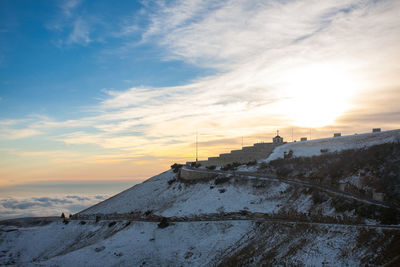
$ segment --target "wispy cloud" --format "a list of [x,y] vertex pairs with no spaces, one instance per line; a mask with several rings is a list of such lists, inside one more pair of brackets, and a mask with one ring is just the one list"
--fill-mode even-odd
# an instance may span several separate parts
[[117,30],[111,34],[114,37],[128,37],[134,34],[140,33],[142,29],[139,25],[139,16],[132,15],[130,16],[124,17],[120,19],[120,23]]
[[[271,1],[210,2],[204,1],[157,1],[144,13],[151,22],[143,35],[144,42],[155,42],[166,51],[166,58],[175,58],[210,68],[216,68],[220,74],[203,78],[183,86],[158,88],[148,87],[137,87],[124,91],[105,91],[109,95],[98,107],[99,115],[69,122],[65,125],[85,124],[100,130],[96,134],[79,132],[69,135],[76,143],[76,136],[94,136],[93,141],[103,136],[133,131],[148,136],[170,136],[176,139],[176,130],[181,136],[190,134],[187,129],[201,128],[208,132],[218,127],[230,134],[249,123],[248,118],[267,121],[272,128],[283,123],[291,124],[296,114],[312,117],[313,110],[309,106],[334,115],[333,119],[343,114],[354,97],[369,90],[371,94],[385,87],[399,85],[395,76],[399,69],[395,59],[400,57],[397,44],[400,40],[396,33],[400,28],[396,13],[400,5],[395,1],[376,2],[372,1],[363,2],[348,0],[339,3],[332,1],[291,1],[287,2]],[[91,41],[83,20],[78,20],[70,41],[86,43]],[[64,122],[46,122],[48,126],[52,124],[61,126]],[[330,102],[324,103],[328,97]]]
[[67,150],[54,150],[34,151],[22,151],[14,149],[8,149],[8,152],[21,157],[40,157],[51,158],[57,161],[58,160],[62,159],[66,160],[67,158],[70,162],[73,159],[82,159],[82,154],[76,152],[72,152]]
[[[26,135],[62,129],[62,133],[50,133],[51,138],[69,145],[93,144],[114,151],[91,160],[143,159],[168,155],[185,157],[191,148],[196,130],[202,134],[201,141],[204,146],[222,144],[225,138],[228,146],[237,144],[238,137],[247,136],[258,142],[260,136],[271,137],[278,127],[287,129],[293,125],[312,127],[339,125],[344,128],[359,127],[372,109],[377,114],[391,114],[392,121],[400,112],[399,78],[400,38],[399,1],[360,1],[356,0],[334,1],[250,1],[164,1],[146,2],[141,13],[149,22],[143,33],[141,44],[149,43],[157,45],[161,50],[165,60],[176,59],[202,67],[214,70],[214,75],[199,78],[181,86],[158,87],[136,86],[124,91],[106,90],[104,98],[91,110],[91,114],[73,120],[59,121],[48,118],[38,118],[26,127]],[[69,36],[70,43],[89,44],[92,40],[90,22],[78,14],[71,14],[69,20],[73,28]],[[117,32],[125,38],[139,28],[132,17],[132,23],[125,21]],[[374,123],[394,126],[378,115],[373,115]],[[17,129],[4,123],[6,131]],[[25,132],[20,132],[17,136],[23,136]],[[324,127],[321,134],[328,132]]]
[[[140,128],[144,135],[185,140],[197,129],[216,135],[235,136],[235,133],[248,134],[287,125],[299,123],[300,117],[315,119],[315,109],[320,113],[325,124],[332,122],[353,107],[354,99],[366,93],[371,96],[388,87],[399,86],[399,80],[394,78],[399,69],[395,59],[400,58],[400,52],[398,48],[400,25],[396,12],[400,7],[397,1],[376,2],[372,1],[349,1],[338,2],[332,1],[293,1],[285,2],[273,1],[266,3],[261,1],[221,2],[217,4],[203,1],[158,1],[149,16],[151,22],[143,37],[144,42],[156,42],[166,51],[167,59],[174,58],[210,68],[216,68],[220,74],[203,78],[183,86],[158,88],[133,88],[126,91],[108,91],[109,97],[99,106],[108,113],[97,118],[106,122],[100,129],[110,134]],[[400,96],[394,94],[394,99],[389,97],[387,101],[396,102]],[[304,126],[313,125],[312,121],[304,120]]]
[[[298,124],[299,116],[312,118],[315,109],[325,115],[325,122],[331,122],[350,108],[353,99],[368,91],[371,95],[389,86],[399,86],[399,81],[394,77],[399,70],[395,58],[399,59],[400,53],[398,48],[400,23],[396,14],[400,7],[397,1],[378,2],[374,1],[340,1],[290,1],[286,2],[272,1],[266,3],[261,1],[221,2],[215,5],[201,1],[159,1],[151,16],[151,25],[143,37],[145,41],[154,41],[167,51],[167,58],[174,58],[221,71],[223,74],[211,77],[208,85],[202,84],[202,90],[211,92],[215,90],[226,96],[225,102],[232,104],[238,100],[231,95],[237,92],[240,100],[246,101],[255,89],[282,99],[286,97],[289,101],[283,101],[279,113],[288,115],[287,119],[291,119]],[[266,99],[264,95],[257,95],[255,102]],[[391,78],[384,78],[382,74]],[[275,107],[269,106],[269,110]]]
[[[97,144],[106,148],[137,149],[141,152],[156,141],[167,144],[174,140],[180,140],[184,143],[189,141],[196,129],[214,136],[226,136],[248,135],[277,128],[296,123],[297,115],[313,118],[317,109],[330,123],[350,108],[349,103],[360,94],[373,94],[385,87],[398,85],[399,81],[394,77],[398,70],[396,58],[400,58],[400,52],[395,44],[400,42],[400,37],[394,33],[400,29],[400,23],[396,18],[399,5],[396,1],[376,2],[345,1],[338,3],[331,1],[318,1],[262,2],[252,1],[209,3],[202,1],[157,2],[157,7],[150,12],[149,18],[151,22],[143,37],[146,42],[154,41],[167,51],[168,59],[173,57],[197,64],[217,68],[220,74],[202,78],[182,86],[156,88],[152,87],[135,87],[125,91],[104,91],[107,95],[97,108],[98,115],[62,122],[47,120],[38,122],[36,130],[51,127],[83,126],[90,127],[92,131],[80,130],[64,134],[56,139],[71,144]],[[86,36],[77,34],[76,41],[85,41]]]
[[236,68],[238,64],[251,61],[264,55],[269,56],[263,60],[281,58],[282,53],[291,48],[294,43],[311,38],[316,34],[328,28],[341,14],[352,10],[357,1],[343,1],[339,3],[335,1],[289,1],[285,2],[277,1],[242,1],[238,2],[232,1],[219,2],[209,1],[157,1],[157,7],[150,15],[151,23],[143,38],[147,40],[153,39],[169,51],[170,57],[177,58],[194,63],[204,65],[208,67]]
[[83,1],[80,0],[66,0],[65,2],[64,0],[61,6],[62,11],[63,10],[64,15],[68,17],[72,16],[73,11],[75,10],[78,5]]
[[68,37],[67,42],[67,43],[71,44],[74,43],[78,44],[85,45],[89,44],[91,42],[90,35],[90,27],[88,23],[83,19],[79,16],[73,23],[73,27],[72,31]]
[[24,120],[6,120],[0,121],[0,138],[9,140],[25,138],[41,134],[40,130],[25,126],[27,121],[30,121],[26,119],[22,119]]
[[81,0],[69,0],[62,3],[59,7],[59,15],[52,21],[47,24],[47,29],[52,31],[58,36],[56,40],[53,40],[53,42],[56,46],[61,47],[69,46],[74,45],[81,45],[85,46],[93,41],[102,39],[98,36],[94,36],[94,28],[103,24],[94,16],[89,15],[80,7],[82,2]]

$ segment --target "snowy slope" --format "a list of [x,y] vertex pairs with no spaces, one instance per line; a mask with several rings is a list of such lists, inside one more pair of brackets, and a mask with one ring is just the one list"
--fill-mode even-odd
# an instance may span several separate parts
[[[259,220],[249,217],[242,220],[231,220],[222,216],[218,220],[198,221],[195,216],[246,211],[274,215],[279,214],[302,215],[317,218],[325,217],[340,218],[345,214],[348,218],[355,216],[353,211],[337,212],[331,205],[333,198],[327,195],[327,200],[322,202],[313,202],[313,194],[307,187],[294,185],[268,178],[260,179],[255,178],[247,179],[231,177],[229,181],[216,185],[215,180],[190,183],[176,180],[176,174],[170,170],[153,177],[79,213],[78,215],[119,214],[152,211],[152,214],[168,217],[191,217],[196,219],[171,223],[168,227],[162,229],[158,227],[156,222],[146,221],[111,220],[101,219],[98,223],[93,220],[73,220],[64,225],[61,220],[40,226],[26,222],[13,227],[0,225],[0,265],[39,266],[215,266],[220,264],[224,266],[296,265],[317,266],[325,264],[329,266],[338,265],[358,266],[368,264],[383,265],[397,257],[396,252],[400,246],[400,229],[366,228],[362,226],[309,223],[287,221]],[[293,150],[295,156],[319,155],[322,148],[331,151],[368,146],[400,140],[400,130],[375,133],[286,144],[277,148],[267,160],[281,157],[284,151]]]
[[157,228],[157,223],[147,222],[131,222],[127,227],[125,222],[119,222],[112,227],[108,226],[109,222],[89,223],[82,225],[77,221],[73,221],[66,225],[59,221],[46,226],[23,229],[7,233],[0,232],[1,242],[0,265],[11,263],[14,258],[21,266],[36,265],[43,266],[140,266],[144,263],[149,266],[170,266],[189,265],[202,266],[219,255],[222,251],[238,240],[251,229],[253,222],[246,221],[210,223],[206,222],[176,223],[164,229]]
[[[259,212],[272,214],[294,205],[299,207],[298,210],[302,212],[307,212],[312,203],[310,196],[297,192],[295,188],[285,183],[274,181],[266,181],[262,182],[256,181],[233,181],[218,185],[214,185],[214,181],[197,183],[188,185],[183,183],[177,182],[168,185],[168,181],[174,178],[175,174],[171,171],[167,171],[127,190],[80,213],[85,215],[94,214],[126,213],[138,211],[145,212],[152,209],[153,214],[169,217],[174,216],[189,216],[214,213],[227,212],[237,212],[243,210],[247,210],[251,212]],[[222,188],[225,192],[221,193]]]
[[158,228],[155,222],[131,222],[121,221],[110,227],[108,221],[88,222],[83,225],[78,221],[73,221],[66,225],[59,221],[40,227],[24,228],[11,232],[3,232],[0,226],[0,265],[35,266],[214,266],[218,265],[229,266],[293,265],[320,266],[324,263],[330,266],[358,266],[373,262],[378,265],[386,263],[396,255],[390,255],[393,242],[397,242],[399,231],[380,229],[371,229],[365,230],[355,226],[325,225],[284,224],[269,222],[241,221],[201,222],[185,222],[175,223],[164,229]]
[[[257,186],[256,182],[232,182],[215,186],[214,181],[191,184],[176,182],[169,184],[168,181],[175,179],[175,175],[171,170],[158,175],[86,210],[79,214],[96,214],[125,213],[140,211],[144,212],[152,210],[154,214],[165,216],[187,216],[203,214],[247,210],[252,212],[277,213],[280,209],[294,205],[303,212],[307,212],[311,205],[309,197],[300,194],[292,197],[296,190],[292,190],[290,195],[287,191],[292,187],[286,183],[270,181],[266,182],[261,186]],[[290,143],[277,147],[267,160],[275,159],[282,156],[285,151],[293,150],[295,156],[309,156],[321,154],[320,149],[327,149],[332,152],[345,149],[365,147],[400,140],[400,129],[378,133],[372,133],[314,140],[305,142]],[[224,189],[225,193],[221,193],[219,189]]]
[[283,145],[276,148],[273,152],[266,160],[268,162],[275,159],[283,157],[284,152],[293,151],[293,156],[297,157],[304,156],[312,156],[321,154],[321,149],[328,149],[329,152],[339,151],[341,150],[362,148],[385,143],[398,142],[400,141],[400,130],[393,130],[389,131],[374,133],[370,133],[329,138],[319,139],[309,141],[288,143]]

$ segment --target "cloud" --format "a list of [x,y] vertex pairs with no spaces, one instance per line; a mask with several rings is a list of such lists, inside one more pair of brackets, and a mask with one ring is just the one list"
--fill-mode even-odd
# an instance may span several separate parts
[[92,120],[85,120],[85,118],[81,118],[76,120],[72,120],[58,121],[52,119],[47,116],[39,115],[29,115],[29,117],[22,119],[14,119],[12,120],[8,119],[0,120],[0,138],[5,139],[11,140],[20,139],[26,138],[46,133],[53,129],[62,129],[67,128],[73,129],[80,128],[86,126],[90,126],[95,122]]
[[90,27],[87,21],[80,17],[78,17],[73,23],[73,27],[72,31],[68,37],[67,42],[68,44],[72,44],[74,43],[83,45],[87,45],[88,44],[92,41],[90,37]]
[[[58,121],[47,118],[39,118],[26,129],[49,132],[55,129],[63,129],[62,133],[52,134],[52,139],[71,145],[93,144],[113,151],[92,160],[116,159],[116,153],[122,158],[138,159],[142,157],[163,157],[167,152],[185,157],[193,142],[195,133],[200,132],[203,145],[209,146],[226,143],[233,146],[240,136],[247,136],[259,140],[257,136],[271,137],[277,128],[288,128],[295,124],[306,128],[336,125],[343,127],[360,127],[367,116],[365,110],[375,110],[377,114],[391,114],[389,120],[394,120],[400,111],[397,104],[400,100],[398,79],[400,54],[399,48],[400,38],[399,1],[360,1],[356,0],[334,1],[250,1],[157,1],[144,4],[144,11],[139,13],[149,22],[142,35],[142,44],[156,44],[162,52],[165,60],[180,60],[200,67],[214,70],[214,74],[206,77],[201,77],[184,85],[163,87],[137,86],[122,91],[108,90],[99,104],[91,109],[91,114],[74,120]],[[80,14],[72,14],[68,21],[73,25],[69,37],[70,43],[89,44],[92,40],[90,22]],[[125,37],[139,29],[132,18],[132,24],[125,20],[118,32]],[[374,124],[386,123],[382,116],[375,115],[370,117]],[[393,88],[390,92],[383,94],[388,88]],[[360,105],[361,98],[366,100]]]
[[21,158],[29,158],[35,160],[46,160],[47,164],[51,164],[61,166],[65,164],[69,164],[78,163],[84,161],[84,153],[79,153],[75,151],[63,150],[53,150],[31,151],[26,151],[22,149],[6,149],[2,150],[9,154],[17,156]]
[[112,38],[113,37],[120,38],[124,38],[132,36],[132,35],[140,33],[142,29],[139,27],[138,22],[138,16],[129,16],[127,17],[123,17],[121,20],[120,25],[116,31],[111,33]]
[[[343,1],[339,3],[334,1],[271,1],[267,3],[260,1],[220,2],[216,5],[200,1],[175,1],[173,2],[158,2],[158,7],[150,14],[151,22],[150,27],[144,35],[144,40],[157,42],[166,52],[166,59],[177,59],[198,65],[219,70],[222,74],[210,77],[208,82],[201,82],[203,92],[207,91],[215,99],[213,92],[217,90],[221,95],[218,103],[237,104],[234,109],[243,115],[248,115],[238,109],[240,101],[262,106],[267,110],[275,109],[287,123],[298,123],[308,117],[315,121],[315,110],[319,110],[323,121],[330,123],[350,109],[353,99],[366,92],[371,96],[388,86],[399,86],[399,80],[394,77],[399,70],[396,59],[400,57],[398,46],[400,24],[396,14],[400,7],[397,1],[376,2],[372,1]],[[192,96],[195,103],[208,104],[194,90],[188,89],[185,94]],[[279,107],[261,102],[272,97],[282,100]],[[305,121],[300,124],[314,126],[312,122]],[[253,93],[257,88],[262,94]],[[266,116],[275,115],[267,111]],[[214,106],[208,105],[210,112]],[[126,101],[133,98],[123,97]]]
[[8,119],[0,120],[0,139],[12,140],[21,139],[30,137],[42,134],[44,129],[41,127],[37,127],[37,117],[30,117],[22,119]]
[[66,195],[68,196],[56,197],[42,197],[20,198],[4,198],[0,199],[0,219],[14,218],[18,217],[35,216],[59,216],[63,212],[66,214],[72,214],[82,210],[103,200],[107,197],[100,195],[92,196],[88,196]]
[[61,6],[61,10],[62,9],[64,14],[68,17],[72,16],[72,13],[81,2],[81,0],[68,0],[63,2]]
[[12,140],[25,138],[41,134],[41,133],[39,130],[26,128],[27,129],[14,129],[6,127],[0,127],[0,138]]
[[[77,196],[69,195],[65,197],[68,199],[77,199],[75,200],[82,201],[89,200],[91,199],[87,197],[83,197]],[[97,199],[98,199],[99,196],[94,197]],[[101,195],[100,197],[102,197]]]
[[73,45],[79,45],[86,46],[92,42],[101,40],[101,31],[97,28],[102,28],[104,23],[102,21],[98,20],[96,16],[87,14],[83,7],[80,7],[82,1],[78,0],[69,0],[64,2],[59,7],[59,15],[47,24],[46,28],[54,33],[57,37],[51,42],[55,45],[61,48]]
[[286,50],[302,40],[308,39],[328,28],[342,13],[353,9],[357,1],[343,1],[339,2],[333,1],[268,1],[225,1],[216,3],[213,1],[158,1],[157,6],[150,15],[151,24],[143,36],[144,40],[155,40],[168,51],[171,58],[175,58],[210,67],[217,67],[225,69],[236,68],[238,64],[246,63],[266,54],[271,61],[277,56],[281,56],[279,52]]
[[[400,28],[395,11],[399,8],[395,0],[383,3],[351,1],[336,2],[332,1],[295,1],[283,2],[273,1],[266,3],[258,1],[224,2],[214,4],[204,1],[180,1],[168,2],[158,1],[150,13],[150,25],[142,37],[145,42],[157,42],[167,53],[166,59],[178,59],[209,68],[215,68],[222,73],[200,79],[184,86],[157,88],[133,88],[122,92],[108,91],[110,98],[103,102],[102,106],[108,113],[102,117],[106,123],[98,127],[101,131],[118,133],[138,127],[146,133],[173,135],[173,131],[187,133],[187,129],[201,128],[209,132],[207,124],[222,127],[230,134],[240,125],[249,124],[248,118],[267,120],[271,128],[281,124],[297,123],[302,118],[314,118],[315,110],[319,110],[323,121],[331,123],[349,109],[353,98],[373,87],[375,92],[388,85],[398,85],[398,80],[376,77],[382,72],[395,75],[398,69],[395,58],[399,57],[397,46],[399,39],[395,33]],[[389,47],[384,52],[380,47]],[[314,124],[305,120],[303,124]],[[366,77],[372,81],[367,84]],[[377,72],[376,66],[382,69]]]
[[17,119],[10,120],[12,119],[8,119],[4,120],[1,120],[0,122],[0,126],[6,126],[15,125],[19,123],[21,123],[27,121],[22,119],[16,120]]

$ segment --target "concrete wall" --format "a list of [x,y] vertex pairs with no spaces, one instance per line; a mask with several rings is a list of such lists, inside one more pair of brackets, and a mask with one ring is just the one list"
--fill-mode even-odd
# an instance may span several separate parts
[[227,164],[230,164],[234,162],[243,163],[247,163],[250,161],[258,160],[267,158],[273,151],[277,146],[284,144],[285,143],[257,143],[252,146],[244,147],[240,150],[233,150],[229,153],[223,153],[218,157],[210,157],[206,160],[198,161],[202,166],[223,166]]

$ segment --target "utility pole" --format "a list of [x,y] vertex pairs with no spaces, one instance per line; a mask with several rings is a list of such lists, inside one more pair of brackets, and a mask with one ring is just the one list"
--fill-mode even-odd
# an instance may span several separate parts
[[196,131],[196,164],[198,161],[198,134]]
[[291,134],[292,140],[291,140],[293,143],[293,126],[291,129]]

